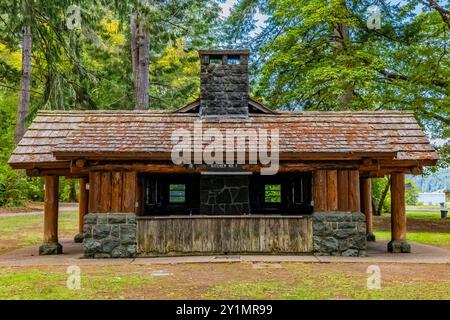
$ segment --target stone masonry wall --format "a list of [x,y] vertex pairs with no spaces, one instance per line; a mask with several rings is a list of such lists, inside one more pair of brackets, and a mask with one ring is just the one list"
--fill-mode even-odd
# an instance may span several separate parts
[[248,116],[248,70],[247,63],[241,59],[241,64],[234,65],[232,64],[201,64],[201,81],[200,104],[202,116],[211,117],[224,117],[222,116],[244,118]]
[[90,213],[84,216],[83,240],[84,256],[88,258],[129,258],[136,256],[136,232],[137,226],[136,221],[136,217],[134,213]]
[[249,181],[247,176],[202,176],[200,182],[200,213],[217,215],[224,214],[242,214],[249,213],[250,209],[249,200],[249,188],[248,190]]
[[366,230],[365,215],[361,213],[337,212],[317,212],[313,214],[313,250],[315,255],[327,255],[350,256],[366,256]]

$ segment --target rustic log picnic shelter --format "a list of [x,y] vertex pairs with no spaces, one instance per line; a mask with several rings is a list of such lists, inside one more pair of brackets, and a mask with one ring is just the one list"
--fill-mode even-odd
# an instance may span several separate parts
[[[425,166],[435,166],[437,155],[418,124],[412,112],[379,111],[309,112],[293,112],[273,111],[250,97],[248,91],[248,50],[205,50],[199,52],[201,67],[199,99],[175,111],[40,111],[8,161],[14,169],[25,169],[28,176],[42,176],[45,180],[44,238],[39,254],[57,254],[63,252],[58,240],[58,180],[62,176],[79,180],[79,233],[74,240],[83,242],[85,256],[94,258],[207,254],[303,254],[365,256],[367,241],[373,241],[372,220],[371,178],[390,176],[391,192],[391,240],[388,246],[390,252],[411,252],[406,236],[405,195],[405,174],[420,174]],[[244,160],[236,158],[233,163],[213,162],[176,163],[173,158],[174,141],[173,132],[194,132],[194,141],[200,140],[201,147],[211,141],[209,133],[242,130],[247,133],[278,132],[276,174],[261,173],[270,164],[250,162],[251,144],[263,145],[264,136],[249,134],[244,140]],[[237,142],[223,152],[232,155],[238,152]],[[275,145],[274,137],[267,144]]]

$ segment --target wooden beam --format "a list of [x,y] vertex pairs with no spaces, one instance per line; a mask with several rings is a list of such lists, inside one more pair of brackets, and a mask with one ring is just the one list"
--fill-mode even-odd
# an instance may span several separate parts
[[348,194],[348,203],[349,211],[354,212],[359,212],[360,210],[360,197],[359,176],[359,171],[357,170],[349,170],[348,175],[349,179],[348,186],[349,193]]
[[59,188],[59,176],[45,176],[45,192],[44,215],[44,234],[43,243],[58,243],[58,224]]
[[111,172],[102,172],[101,175],[100,199],[99,212],[105,213],[110,212],[111,208]]
[[81,168],[85,167],[86,163],[86,160],[82,159],[78,159],[75,161],[75,165],[80,168]]
[[123,175],[123,188],[124,192],[122,192],[123,197],[122,202],[122,212],[135,212],[136,210],[135,204],[136,200],[137,178],[137,173],[135,172],[124,172]]
[[373,218],[372,205],[371,178],[360,178],[360,186],[361,208],[361,212],[365,214],[366,218],[366,226],[367,240],[374,241],[375,237],[373,233]]
[[402,241],[406,240],[406,224],[405,201],[405,194],[404,173],[392,173],[391,176],[391,241]]
[[[83,168],[79,168],[74,165],[71,170],[73,174],[89,174],[90,171],[135,171],[145,173],[199,173],[207,170],[207,165],[196,165],[192,167],[185,165],[177,165],[167,162],[158,162],[145,163],[106,163],[95,165],[90,165]],[[309,162],[288,162],[280,163],[279,168],[279,172],[283,173],[288,172],[309,172],[322,169],[358,169],[359,164],[355,161],[327,161],[323,162],[317,161],[311,161]],[[242,170],[257,173],[259,173],[261,169],[261,165],[250,165],[242,165]]]
[[348,194],[349,196],[348,187],[348,170],[338,170],[338,210],[341,211],[349,211],[348,200]]
[[51,175],[62,176],[70,178],[77,178],[85,176],[89,173],[81,173],[83,172],[78,173],[70,172],[72,171],[68,168],[42,169],[34,168],[32,169],[27,169],[26,172],[27,176],[33,177]]
[[88,191],[86,189],[88,181],[88,179],[86,178],[80,178],[79,181],[79,233],[82,234],[83,232],[84,220],[84,216],[88,213],[89,195]]
[[99,211],[100,192],[101,180],[101,172],[93,171],[89,173],[89,210],[87,210],[91,213],[98,213]]
[[314,172],[313,181],[314,179],[313,191],[314,211],[318,212],[323,211],[327,211],[327,170],[317,170]]
[[121,212],[122,210],[123,186],[123,172],[117,171],[113,172],[112,173],[112,181],[111,202],[111,211],[114,212]]
[[327,170],[327,211],[337,211],[338,209],[338,181],[337,170]]

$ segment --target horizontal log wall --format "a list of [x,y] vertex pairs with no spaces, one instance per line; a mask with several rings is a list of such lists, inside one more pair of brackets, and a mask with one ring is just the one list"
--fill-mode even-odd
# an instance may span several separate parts
[[255,253],[307,253],[313,251],[312,232],[312,217],[295,217],[217,216],[213,217],[207,216],[189,217],[152,217],[138,218],[138,230],[137,234],[138,254],[145,256],[194,254]]
[[136,202],[138,198],[137,195],[137,176],[136,172],[106,171],[92,171],[89,175],[89,212],[94,213],[123,212],[137,212]]
[[314,207],[314,211],[319,212],[341,211],[348,212],[360,212],[360,199],[359,176],[359,170],[316,170],[314,173],[313,193]]

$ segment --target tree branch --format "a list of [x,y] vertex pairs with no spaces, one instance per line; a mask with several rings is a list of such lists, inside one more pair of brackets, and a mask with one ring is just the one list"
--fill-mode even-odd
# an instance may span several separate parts
[[437,11],[441,16],[443,20],[447,25],[450,29],[450,10],[448,10],[441,6],[434,0],[426,0],[428,1],[422,0],[421,3],[426,6]]

